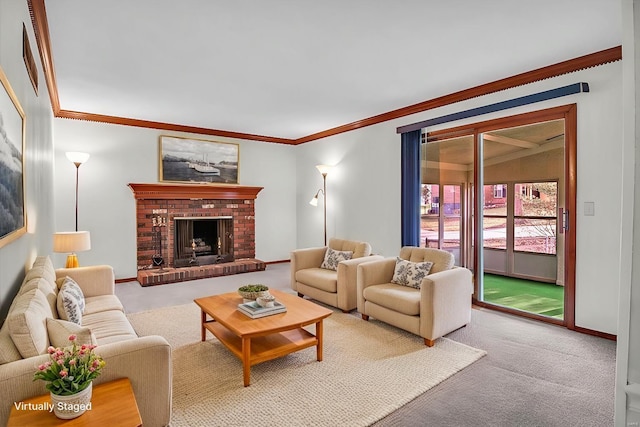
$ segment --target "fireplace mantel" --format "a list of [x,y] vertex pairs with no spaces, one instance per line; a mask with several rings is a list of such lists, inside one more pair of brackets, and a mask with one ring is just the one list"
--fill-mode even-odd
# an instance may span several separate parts
[[134,194],[135,199],[161,199],[165,200],[196,199],[220,199],[225,200],[256,199],[258,194],[264,187],[259,187],[231,185],[195,184],[163,183],[129,183],[128,185]]

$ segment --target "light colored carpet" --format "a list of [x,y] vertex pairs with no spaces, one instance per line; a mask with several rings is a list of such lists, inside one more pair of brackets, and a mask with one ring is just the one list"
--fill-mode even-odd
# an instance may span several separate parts
[[194,303],[129,314],[129,319],[139,335],[159,334],[165,337],[173,347],[173,407],[172,426],[366,426],[380,419],[484,356],[486,352],[443,338],[438,340],[433,348],[426,347],[421,338],[379,322],[366,322],[353,315],[336,311],[324,321],[324,340],[323,362],[316,361],[315,347],[253,366],[251,370],[251,386],[242,387],[242,364],[209,332],[207,342],[200,342],[200,310]]

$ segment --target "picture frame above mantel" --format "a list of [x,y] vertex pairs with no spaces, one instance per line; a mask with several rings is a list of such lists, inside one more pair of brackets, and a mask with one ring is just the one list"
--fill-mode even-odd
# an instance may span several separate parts
[[166,182],[198,183],[219,184],[238,184],[239,168],[239,144],[165,135],[161,135],[159,139],[159,181]]

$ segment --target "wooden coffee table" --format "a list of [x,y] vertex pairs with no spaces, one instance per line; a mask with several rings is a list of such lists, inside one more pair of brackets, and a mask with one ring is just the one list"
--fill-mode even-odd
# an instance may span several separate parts
[[[194,301],[201,309],[201,339],[205,342],[207,329],[234,354],[242,361],[244,386],[250,385],[250,366],[283,356],[316,345],[317,360],[322,362],[323,332],[323,319],[332,314],[331,310],[294,295],[275,290],[270,290],[271,294],[288,308],[286,312],[256,319],[252,319],[238,311],[237,305],[244,301],[238,293],[230,293],[195,299]],[[301,327],[315,324],[315,335]]]

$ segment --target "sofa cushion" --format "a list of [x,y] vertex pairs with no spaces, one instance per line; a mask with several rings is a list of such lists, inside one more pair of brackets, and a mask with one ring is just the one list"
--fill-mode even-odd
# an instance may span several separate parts
[[390,283],[386,284],[374,285],[364,288],[363,295],[366,301],[406,315],[416,316],[420,314],[420,290],[410,287]]
[[422,281],[429,273],[433,265],[433,262],[413,262],[401,259],[400,257],[397,257],[393,277],[391,281],[393,283],[418,289],[420,289]]
[[77,324],[82,324],[82,316],[85,306],[85,301],[83,293],[80,287],[74,280],[69,277],[61,278],[62,283],[58,294],[57,305],[58,314],[61,319],[73,322]]
[[53,286],[45,279],[41,277],[37,277],[23,283],[18,293],[20,295],[33,289],[39,289],[45,296],[51,307],[52,312],[54,317],[58,318],[57,311],[57,287]]
[[334,293],[337,292],[337,272],[331,270],[320,268],[310,268],[306,269],[300,270],[295,273],[295,277],[297,282],[312,286],[321,290]]
[[83,312],[84,315],[89,314],[96,313],[104,311],[116,310],[124,312],[124,308],[119,298],[115,295],[100,295],[102,296],[85,297],[85,308]]
[[321,268],[328,269],[336,271],[338,267],[339,262],[352,259],[353,253],[352,251],[341,251],[335,250],[331,248],[327,248],[323,262],[321,265]]
[[55,270],[52,263],[50,258],[47,256],[38,256],[32,266],[27,272],[24,279],[23,284],[35,278],[43,278],[54,287],[56,278]]
[[113,310],[83,315],[83,322],[82,326],[89,328],[94,333],[99,345],[104,344],[104,339],[106,338],[123,335],[137,337],[135,331],[122,311]]
[[75,323],[59,319],[55,319],[47,318],[47,328],[50,344],[55,347],[66,347],[70,345],[69,336],[74,334],[76,337],[76,342],[79,344],[90,344],[97,345],[97,341],[94,335],[90,329],[79,325]]
[[11,338],[23,358],[31,357],[46,353],[49,343],[46,325],[46,319],[53,317],[50,306],[46,298],[39,289],[33,289],[16,297],[16,303],[6,319],[8,323]]
[[21,355],[11,338],[8,326],[8,322],[5,321],[3,325],[0,329],[0,365],[8,363],[22,359]]

